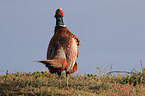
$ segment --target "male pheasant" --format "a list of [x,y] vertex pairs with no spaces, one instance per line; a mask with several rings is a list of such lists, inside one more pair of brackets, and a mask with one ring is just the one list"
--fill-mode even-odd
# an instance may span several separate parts
[[65,70],[66,71],[67,83],[67,88],[68,86],[68,82],[69,74],[74,73],[77,69],[77,65],[76,60],[78,56],[79,50],[78,50],[80,46],[80,42],[78,38],[69,31],[63,21],[63,17],[64,15],[61,8],[57,9],[54,17],[56,18],[56,24],[55,28],[54,35],[51,39],[48,47],[47,54],[47,60],[41,61],[37,61],[42,63],[48,67],[50,73],[57,73],[59,77],[59,83],[60,85],[60,80],[61,72]]

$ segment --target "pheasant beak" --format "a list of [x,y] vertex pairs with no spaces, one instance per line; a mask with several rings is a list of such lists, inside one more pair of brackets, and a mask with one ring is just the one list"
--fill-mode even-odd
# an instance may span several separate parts
[[62,8],[59,8],[60,11],[62,11]]

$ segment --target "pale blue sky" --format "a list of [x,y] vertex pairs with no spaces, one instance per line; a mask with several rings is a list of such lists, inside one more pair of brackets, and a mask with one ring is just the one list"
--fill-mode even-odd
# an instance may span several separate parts
[[[40,60],[44,60],[46,58],[46,54],[49,41],[53,35],[55,24],[55,20],[54,15],[56,9],[62,7],[64,14],[64,21],[68,29],[80,39],[81,43],[79,58],[77,59],[78,65],[78,69],[77,73],[85,74],[85,72],[95,74],[96,68],[102,65],[103,69],[109,65],[113,65],[113,70],[131,71],[133,67],[140,71],[141,71],[139,60],[141,59],[143,62],[143,66],[145,67],[145,12],[145,0],[1,0],[0,3],[0,70],[5,70],[3,71],[9,70],[9,72],[15,72],[15,70],[21,72],[27,72],[42,71],[44,66],[41,64],[32,61]],[[0,74],[5,74],[1,71],[0,71]]]

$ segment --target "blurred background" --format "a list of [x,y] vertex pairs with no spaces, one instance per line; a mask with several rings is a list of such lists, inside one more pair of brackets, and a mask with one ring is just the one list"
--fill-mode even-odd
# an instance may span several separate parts
[[141,65],[140,60],[142,60],[143,67],[145,67],[145,12],[145,0],[88,0],[84,1],[78,0],[79,1],[69,0],[70,1],[62,0],[1,0],[0,3],[0,74],[6,74],[2,71],[17,72],[28,72],[43,71],[44,65],[34,62],[33,61],[46,59],[46,55],[48,44],[50,40],[54,33],[55,21],[54,15],[57,8],[61,8],[64,13],[64,22],[69,30],[79,38],[81,42],[80,51],[79,56],[77,60],[78,64],[78,71],[75,73],[83,74],[87,73],[92,74],[96,74],[96,67],[102,66],[102,69],[104,69],[108,66],[112,66],[112,71],[130,71],[134,68],[139,71],[141,71]]

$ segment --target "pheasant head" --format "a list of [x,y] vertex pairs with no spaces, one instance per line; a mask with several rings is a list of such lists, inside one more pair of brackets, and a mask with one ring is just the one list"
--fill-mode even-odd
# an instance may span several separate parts
[[56,26],[65,26],[65,23],[64,25],[63,19],[64,13],[62,12],[62,8],[58,8],[60,9],[57,9],[54,17],[56,18]]

